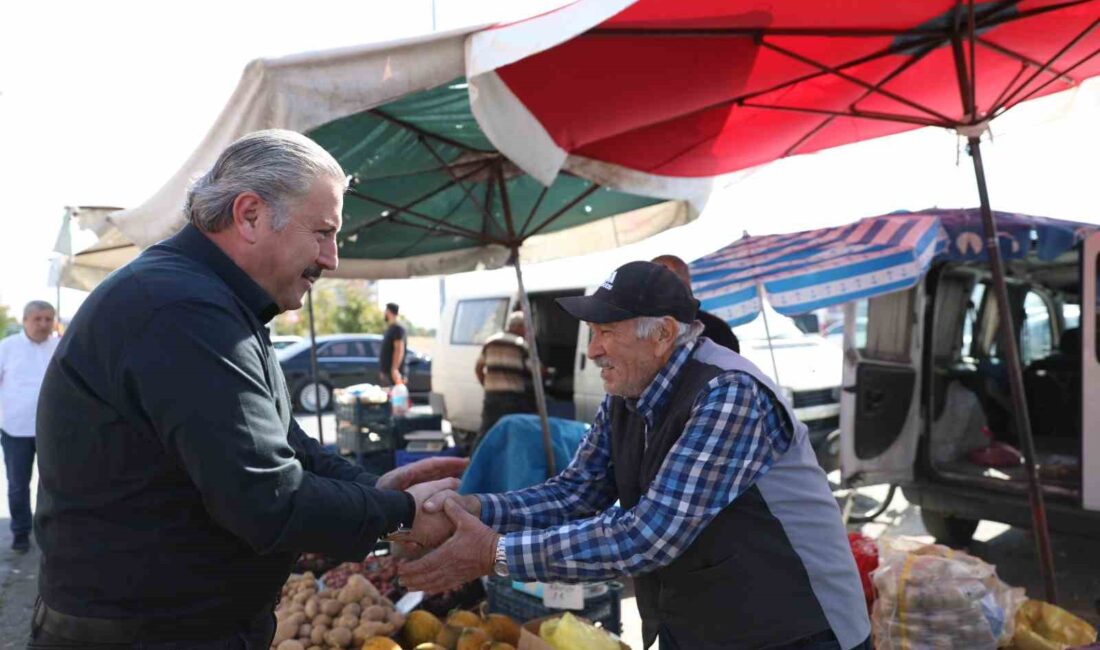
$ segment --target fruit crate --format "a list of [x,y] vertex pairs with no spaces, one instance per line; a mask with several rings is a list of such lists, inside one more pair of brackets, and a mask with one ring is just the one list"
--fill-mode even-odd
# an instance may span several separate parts
[[549,608],[544,605],[541,598],[515,588],[510,579],[491,576],[487,579],[486,588],[489,612],[505,614],[522,623],[526,621],[569,611],[594,623],[599,623],[604,629],[617,635],[621,634],[621,597],[624,586],[617,582],[606,582],[607,592],[593,596],[586,596],[583,610],[578,611]]
[[394,429],[390,402],[374,403],[353,399],[340,399],[336,402],[335,409],[338,447],[342,450],[360,456],[364,454],[381,451],[391,451],[398,447],[398,435]]

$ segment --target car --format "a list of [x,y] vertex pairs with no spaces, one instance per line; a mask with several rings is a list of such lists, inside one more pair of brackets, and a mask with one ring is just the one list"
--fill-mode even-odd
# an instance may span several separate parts
[[[366,334],[334,334],[317,337],[317,361],[318,393],[316,397],[311,375],[310,344],[307,339],[276,351],[296,409],[315,413],[319,402],[321,412],[332,406],[333,389],[364,383],[378,384],[379,378],[379,356],[382,340],[382,335]],[[431,358],[409,349],[406,355],[408,389],[414,401],[426,401],[431,389]]]
[[270,338],[273,346],[277,351],[305,340],[304,337],[295,335],[272,335]]

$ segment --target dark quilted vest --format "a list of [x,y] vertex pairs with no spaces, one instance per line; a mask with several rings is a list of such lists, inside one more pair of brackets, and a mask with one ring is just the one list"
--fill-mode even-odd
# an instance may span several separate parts
[[[739,496],[706,527],[682,555],[665,567],[633,579],[643,626],[643,647],[648,648],[656,638],[659,630],[681,650],[762,648],[785,643],[829,629],[829,624],[811,588],[806,569],[755,485]],[[633,508],[651,484],[667,455],[683,431],[696,397],[709,381],[724,371],[690,358],[681,369],[666,410],[648,433],[644,420],[621,398],[612,399],[610,411],[613,468],[622,508]]]

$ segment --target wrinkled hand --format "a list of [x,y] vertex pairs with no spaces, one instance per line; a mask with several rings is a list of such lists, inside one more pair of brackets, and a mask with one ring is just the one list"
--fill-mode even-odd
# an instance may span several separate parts
[[410,590],[418,590],[430,593],[438,593],[452,589],[491,572],[494,564],[498,534],[460,506],[456,499],[449,499],[444,502],[444,512],[456,528],[455,533],[436,550],[415,561],[403,564],[398,570],[402,584]]
[[379,477],[375,486],[380,489],[406,490],[417,484],[444,478],[460,477],[468,464],[469,459],[449,457],[435,457],[425,459],[394,469]]
[[454,477],[417,484],[405,490],[413,496],[416,506],[416,512],[411,533],[400,541],[402,555],[408,557],[418,556],[426,549],[435,548],[444,542],[455,529],[453,522],[442,512],[429,513],[425,511],[424,504],[427,499],[440,492],[453,493],[460,483]]
[[461,507],[474,516],[480,518],[481,507],[481,503],[476,495],[460,495],[452,490],[443,490],[434,494],[424,501],[423,506],[423,510],[428,513],[442,513],[445,501],[452,499],[456,500]]

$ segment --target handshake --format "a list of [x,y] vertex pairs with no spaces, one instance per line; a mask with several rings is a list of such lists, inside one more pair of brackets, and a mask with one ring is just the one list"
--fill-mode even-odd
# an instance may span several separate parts
[[441,467],[409,467],[410,473],[421,479],[436,478],[411,485],[415,477],[409,474],[394,482],[388,474],[379,481],[379,487],[403,489],[412,496],[417,506],[413,526],[409,531],[386,539],[396,544],[398,552],[404,557],[417,559],[403,564],[399,570],[399,577],[403,585],[410,590],[438,593],[455,588],[493,571],[499,535],[480,521],[481,502],[475,495],[460,495],[455,492],[460,482],[455,478],[437,478],[453,468],[442,467],[442,459],[431,459],[440,462]]

